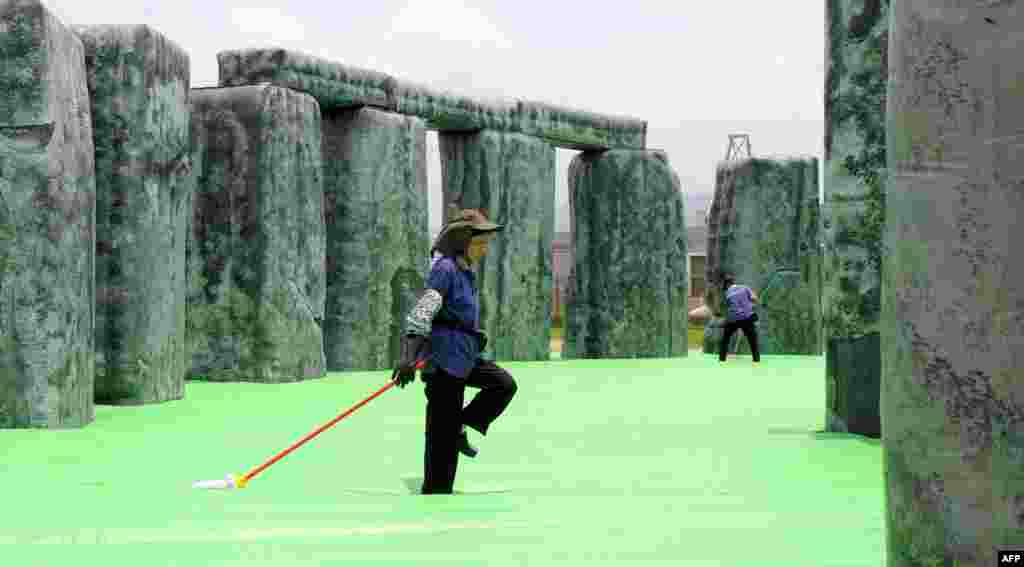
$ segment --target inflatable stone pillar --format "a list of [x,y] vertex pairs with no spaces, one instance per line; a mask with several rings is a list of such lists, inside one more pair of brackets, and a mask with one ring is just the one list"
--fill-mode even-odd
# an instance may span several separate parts
[[1015,2],[968,3],[907,0],[891,4],[887,129],[888,170],[881,317],[882,380],[881,403],[889,567],[932,565],[996,565],[996,548],[1021,548],[1024,536],[1024,264],[1020,260],[1024,212],[1024,62],[1019,35],[1024,26],[1024,10]]
[[97,211],[96,234],[96,365],[95,402],[121,405],[163,402],[183,398],[187,356],[185,348],[185,252],[194,178],[190,172],[189,58],[183,50],[147,26],[94,26],[74,28],[85,45],[96,160]]
[[540,139],[519,134],[488,131],[468,134],[441,132],[439,138],[443,167],[444,205],[483,209],[490,219],[507,226],[493,241],[478,270],[478,281],[481,309],[481,326],[489,334],[488,353],[498,360],[548,360],[550,356],[550,339],[552,288],[551,252],[554,224],[556,174],[554,147]]
[[[822,346],[821,334],[820,267],[821,258],[817,158],[768,159],[754,158],[718,164],[716,175],[716,190],[709,213],[705,302],[713,314],[705,330],[704,353],[718,353],[725,313],[722,278],[725,273],[735,274],[737,284],[749,286],[758,293],[762,304],[754,306],[760,320],[756,323],[761,354],[820,354]],[[745,337],[736,352],[746,354],[750,352]]]
[[308,95],[274,86],[192,89],[193,168],[197,178],[193,224],[187,250],[188,279],[187,335],[191,356],[190,379],[215,381],[290,382],[325,376],[321,328],[324,300],[324,232],[320,110],[315,100]]
[[410,304],[408,296],[419,292],[429,264],[429,242],[426,176],[426,130],[420,119],[368,108],[325,111],[323,121],[323,149],[325,160],[325,211],[327,238],[326,269],[327,292],[324,337],[328,368],[333,371],[352,370],[378,370],[392,367],[398,360],[397,342]]
[[822,295],[826,364],[826,430],[855,433],[876,438],[880,436],[879,388],[880,382],[879,320],[881,305],[881,250],[884,221],[885,142],[885,93],[887,77],[888,0],[830,0],[826,6],[828,26],[826,37],[828,58],[825,102],[826,118],[823,227],[825,248]]
[[0,1],[0,52],[4,61],[0,68],[0,285],[0,428],[50,428],[81,427],[94,421],[94,313],[95,183],[93,142],[83,45],[80,39],[53,16],[38,0]]
[[575,248],[571,295],[566,307],[566,334],[562,358],[634,358],[688,356],[688,301],[687,246],[683,199],[680,183],[663,152],[655,150],[611,150],[604,152],[585,152],[576,156],[570,164],[569,191],[573,241]]

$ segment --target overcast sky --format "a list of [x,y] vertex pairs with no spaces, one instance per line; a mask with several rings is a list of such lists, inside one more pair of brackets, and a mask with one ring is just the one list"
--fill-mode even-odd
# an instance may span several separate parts
[[[44,0],[54,14],[67,25],[147,23],[190,54],[192,87],[217,85],[217,51],[250,47],[282,47],[471,95],[527,98],[603,113],[638,117],[648,121],[648,147],[666,150],[688,197],[713,194],[715,163],[724,157],[730,133],[749,133],[754,156],[801,154],[823,156],[824,3],[819,0],[736,0],[729,2],[656,1],[610,2],[555,0],[377,0],[353,2],[342,0]],[[435,134],[428,136],[428,175],[431,191],[432,226],[439,222],[440,167]],[[575,151],[558,151],[558,204],[567,201],[567,168]],[[559,230],[568,230],[568,218],[559,213]]]

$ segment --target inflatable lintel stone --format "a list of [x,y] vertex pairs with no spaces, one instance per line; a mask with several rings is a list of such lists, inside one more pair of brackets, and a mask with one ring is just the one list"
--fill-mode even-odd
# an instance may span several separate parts
[[219,86],[227,87],[270,83],[309,94],[316,99],[322,110],[368,106],[392,108],[388,93],[392,79],[387,74],[331,61],[303,53],[276,48],[272,49],[251,48],[247,49],[221,51],[217,55],[219,70]]
[[521,133],[541,138],[555,146],[580,150],[645,149],[647,122],[639,119],[606,115],[537,102],[508,99],[495,100],[461,95],[417,84],[382,73],[326,60],[319,57],[278,48],[228,50],[217,53],[221,87],[268,83],[310,94],[316,99],[323,111],[368,106],[422,118],[430,129],[461,132],[489,129]]
[[428,128],[444,132],[477,131],[483,129],[489,129],[501,131],[515,128],[517,107],[515,101],[490,100],[486,101],[423,85],[395,79],[390,90],[391,107],[398,113],[422,118]]

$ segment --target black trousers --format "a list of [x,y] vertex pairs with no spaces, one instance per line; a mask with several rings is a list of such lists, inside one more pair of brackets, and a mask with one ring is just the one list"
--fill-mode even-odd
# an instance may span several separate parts
[[743,320],[734,322],[727,322],[724,327],[724,330],[719,349],[719,360],[725,362],[729,345],[732,338],[737,329],[741,329],[746,337],[751,349],[752,357],[754,361],[759,361],[760,357],[756,329],[754,325],[754,317]]
[[[517,386],[511,374],[489,361],[478,360],[477,364],[466,378],[457,378],[436,367],[430,374],[424,374],[427,403],[426,414],[423,494],[452,494],[459,456],[457,443],[463,424],[485,435],[491,425],[504,411],[516,393]],[[481,389],[469,404],[463,407],[466,386]]]

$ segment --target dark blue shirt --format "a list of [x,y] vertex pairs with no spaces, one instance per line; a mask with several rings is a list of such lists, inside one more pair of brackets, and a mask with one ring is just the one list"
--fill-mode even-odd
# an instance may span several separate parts
[[426,287],[437,290],[443,298],[442,306],[434,318],[431,331],[431,361],[433,365],[456,377],[465,378],[476,364],[479,353],[479,344],[476,336],[466,331],[445,326],[445,321],[454,322],[468,328],[477,329],[479,322],[479,306],[475,285],[475,274],[470,270],[461,269],[454,257],[443,256],[434,263],[427,280]]
[[752,293],[749,287],[741,285],[733,285],[728,288],[726,292],[726,299],[728,307],[727,322],[733,322],[742,321],[751,317],[753,313],[752,297]]

